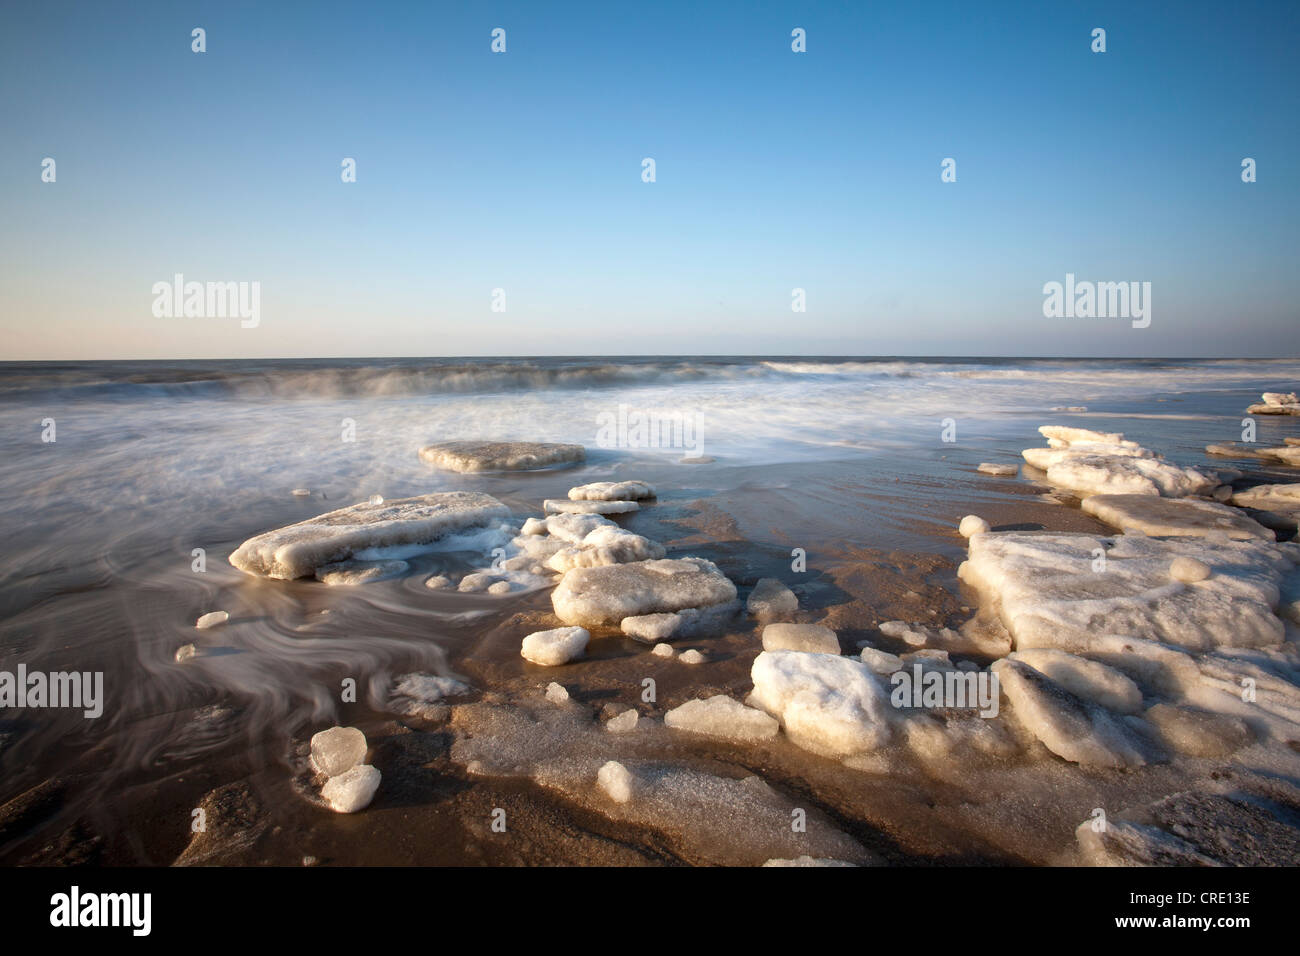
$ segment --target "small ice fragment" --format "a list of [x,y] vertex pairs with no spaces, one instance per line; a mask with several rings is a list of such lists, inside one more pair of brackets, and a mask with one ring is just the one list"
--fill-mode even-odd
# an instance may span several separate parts
[[763,622],[779,620],[793,614],[798,608],[798,598],[784,583],[774,578],[763,578],[758,581],[747,600],[747,611]]
[[619,762],[611,760],[605,763],[600,769],[597,776],[597,783],[606,794],[617,803],[627,803],[632,797],[633,777],[626,767]]
[[520,534],[529,536],[547,534],[547,522],[545,518],[530,517],[524,522]]
[[840,645],[835,631],[822,625],[807,623],[772,623],[765,626],[762,635],[762,646],[765,651],[789,650],[813,653],[840,654]]
[[316,771],[331,777],[341,774],[359,764],[365,759],[367,744],[364,734],[357,728],[337,726],[317,733],[311,739],[311,764]]
[[665,713],[664,722],[666,726],[695,733],[732,740],[754,740],[769,739],[776,736],[779,730],[779,723],[775,718],[764,712],[747,706],[725,695],[716,695],[706,699],[691,700]]
[[228,622],[229,614],[224,611],[212,611],[204,614],[197,619],[195,628],[206,629]]
[[893,654],[868,646],[863,646],[860,653],[860,659],[874,672],[880,674],[891,674],[903,668],[903,662],[901,658]]
[[308,489],[302,488],[292,489],[291,494],[296,497],[307,497],[311,495],[311,491]]
[[652,649],[651,653],[657,656],[670,658],[674,656],[674,651],[671,645],[664,643],[657,643]]
[[556,682],[552,682],[548,684],[546,691],[546,699],[557,704],[568,702],[570,700],[570,696],[566,688]]
[[699,651],[695,649],[691,649],[682,653],[679,658],[681,662],[689,664],[699,664],[707,661],[707,657]]
[[763,863],[761,867],[770,868],[807,868],[830,867],[857,867],[854,863],[839,860],[813,857],[806,855],[791,859],[773,858]]
[[508,594],[511,590],[511,584],[507,581],[498,581],[488,586],[487,593],[495,595]]
[[562,665],[572,660],[582,657],[590,637],[589,631],[581,627],[571,626],[532,633],[524,638],[521,647],[521,656],[533,663],[548,666]]
[[1019,469],[1017,465],[1013,464],[1006,464],[983,462],[977,466],[977,471],[983,474],[995,476],[1015,476]]
[[1202,561],[1186,556],[1180,556],[1173,559],[1170,566],[1170,576],[1175,580],[1187,583],[1194,583],[1207,579],[1211,573],[1211,568]]
[[384,503],[384,499],[381,495],[375,494],[368,497],[368,503],[371,505],[381,505]]
[[450,578],[445,575],[436,575],[429,578],[424,582],[426,587],[432,589],[446,589],[451,587],[452,583]]
[[605,726],[608,731],[615,733],[624,733],[629,732],[635,729],[639,718],[638,712],[633,709],[629,709],[607,721]]
[[193,644],[186,644],[177,649],[175,653],[175,659],[177,663],[181,663],[198,655],[198,648]]
[[379,786],[381,775],[378,769],[370,765],[361,764],[329,779],[322,788],[322,797],[332,810],[341,813],[352,813],[360,811],[370,804]]
[[959,527],[960,534],[964,537],[969,538],[974,535],[988,532],[991,529],[989,523],[980,517],[973,515],[966,515],[961,521]]

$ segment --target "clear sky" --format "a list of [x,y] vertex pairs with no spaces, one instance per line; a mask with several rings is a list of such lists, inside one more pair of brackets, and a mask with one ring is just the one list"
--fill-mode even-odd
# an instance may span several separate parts
[[[1300,354],[1297,260],[1300,235],[1300,2],[842,2],[201,3],[5,1],[0,10],[0,359],[539,354],[844,354],[1272,356]],[[1123,319],[1045,319],[1042,286],[1069,273],[1086,280],[1151,282],[1152,325],[1139,330]],[[259,281],[262,311],[257,329],[223,318],[155,318],[152,286],[178,273],[193,281]],[[342,158],[356,158],[357,183],[340,182]],[[1258,182],[1241,182],[1242,158],[1256,159]],[[957,182],[940,182],[942,159],[956,159]],[[807,53],[791,52],[793,28],[807,30]],[[191,52],[192,28],[206,29],[206,53]],[[1106,29],[1106,53],[1091,52],[1093,27]],[[494,27],[506,29],[506,53],[490,51]],[[794,287],[806,289],[807,312],[790,310]],[[43,158],[56,159],[56,182],[41,182]],[[655,159],[657,182],[642,182],[642,158]],[[491,312],[493,288],[505,289],[506,312]]]

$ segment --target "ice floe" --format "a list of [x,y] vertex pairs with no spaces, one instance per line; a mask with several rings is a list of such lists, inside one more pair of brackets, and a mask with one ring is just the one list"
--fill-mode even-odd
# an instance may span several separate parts
[[1104,433],[1061,426],[1043,426],[1038,429],[1047,439],[1049,447],[1025,449],[1023,456],[1030,465],[1045,472],[1048,483],[1083,494],[1107,493],[1153,495],[1176,497],[1211,492],[1219,483],[1217,477],[1166,462],[1150,451],[1116,433]]
[[543,508],[547,514],[591,514],[598,515],[631,513],[639,510],[639,505],[636,501],[626,500],[588,500],[544,499]]
[[627,617],[677,611],[726,603],[736,599],[736,586],[711,562],[697,557],[661,559],[589,568],[576,568],[566,573],[551,597],[556,615],[565,623],[587,626],[618,623]]
[[[1133,637],[1202,651],[1221,646],[1261,647],[1279,644],[1284,638],[1283,622],[1272,612],[1279,602],[1282,580],[1295,566],[1281,548],[1259,540],[1233,541],[1222,535],[1197,539],[1193,545],[1185,539],[1122,535],[1112,538],[1079,534],[1005,533],[976,536],[970,540],[968,559],[959,567],[959,576],[993,601],[1017,648],[1051,647],[1086,654],[1104,636]],[[1177,580],[1170,574],[1173,559],[1193,554],[1212,569],[1210,577],[1193,585]]]
[[283,580],[311,576],[320,567],[352,559],[357,553],[371,549],[428,545],[448,535],[482,526],[509,515],[505,505],[488,495],[474,492],[454,491],[388,501],[378,506],[363,502],[247,539],[230,557],[231,564],[244,571]]
[[433,444],[420,449],[419,455],[421,459],[443,470],[465,473],[533,470],[584,461],[586,452],[583,446],[574,444],[502,441],[459,440]]
[[1201,536],[1217,531],[1236,539],[1260,539],[1271,541],[1275,538],[1273,532],[1231,507],[1215,502],[1196,499],[1161,498],[1143,494],[1097,494],[1081,500],[1081,510],[1120,530],[1135,529],[1151,536]]

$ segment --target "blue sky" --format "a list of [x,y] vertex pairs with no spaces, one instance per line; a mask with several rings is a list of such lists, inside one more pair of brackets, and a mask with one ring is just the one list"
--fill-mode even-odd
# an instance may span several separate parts
[[[6,359],[537,354],[1297,355],[1296,261],[1300,235],[1300,3],[1210,3],[606,3],[6,3],[0,11],[0,322]],[[1070,272],[1085,280],[1152,282],[1152,326],[1134,330],[1125,319],[1044,319],[1042,286]],[[245,330],[235,318],[154,318],[151,287],[179,272],[191,280],[261,282],[261,324]],[[1241,182],[1241,159],[1257,159],[1258,183]],[[1092,28],[1107,29],[1107,53],[1090,52]],[[340,182],[342,158],[357,159],[357,183]],[[507,53],[490,52],[492,28],[507,30]],[[57,183],[41,183],[41,160],[56,158]],[[957,183],[939,181],[944,157],[957,160]],[[807,53],[790,51],[792,28],[807,30]],[[207,53],[192,53],[190,30],[207,30]],[[806,289],[807,313],[790,311],[792,288]],[[656,160],[657,182],[641,182],[642,158]],[[506,313],[490,311],[492,289],[506,290]]]

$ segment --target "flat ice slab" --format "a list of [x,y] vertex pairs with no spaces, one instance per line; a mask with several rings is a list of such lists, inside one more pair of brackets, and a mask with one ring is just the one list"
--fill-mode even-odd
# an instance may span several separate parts
[[551,595],[555,613],[566,623],[586,626],[619,623],[625,617],[674,612],[689,608],[709,607],[736,599],[736,586],[711,562],[695,556],[677,559],[663,559],[570,570]]
[[245,541],[230,557],[231,564],[244,571],[279,579],[293,579],[311,575],[322,566],[350,560],[359,550],[397,546],[429,544],[449,534],[484,525],[510,514],[505,505],[487,494],[458,491],[437,493],[374,504],[364,502],[259,535]]
[[1117,433],[1104,433],[1062,426],[1041,426],[1038,431],[1047,439],[1049,447],[1025,449],[1022,455],[1030,465],[1044,471],[1049,483],[1082,494],[1133,494],[1176,497],[1210,492],[1219,482],[1215,477],[1190,468],[1184,468],[1162,460],[1154,453]]
[[597,515],[630,513],[639,510],[638,502],[629,500],[587,500],[545,499],[543,505],[546,514],[593,514]]
[[665,713],[664,724],[669,727],[703,735],[738,741],[771,739],[779,733],[779,725],[776,719],[764,712],[747,706],[725,695],[716,695],[707,699],[691,700]]
[[[1052,647],[1083,654],[1113,636],[1136,638],[1202,651],[1224,646],[1265,647],[1280,644],[1285,636],[1282,621],[1274,614],[1284,577],[1295,569],[1284,548],[1258,540],[1232,541],[1224,536],[1194,539],[1124,535],[1110,537],[1076,534],[992,533],[970,538],[968,559],[959,567],[959,577],[993,601],[1017,648]],[[1191,583],[1177,579],[1172,571],[1175,558],[1192,557],[1210,567],[1209,578]]]
[[1081,509],[1110,525],[1125,531],[1135,529],[1151,536],[1203,536],[1211,532],[1220,531],[1235,539],[1259,539],[1273,541],[1275,537],[1272,532],[1235,509],[1215,502],[1195,499],[1175,499],[1141,495],[1106,495],[1089,496],[1081,501]]
[[443,470],[465,473],[501,471],[523,471],[541,469],[585,460],[585,450],[583,445],[555,443],[459,440],[437,443],[421,448],[419,454],[421,459]]

